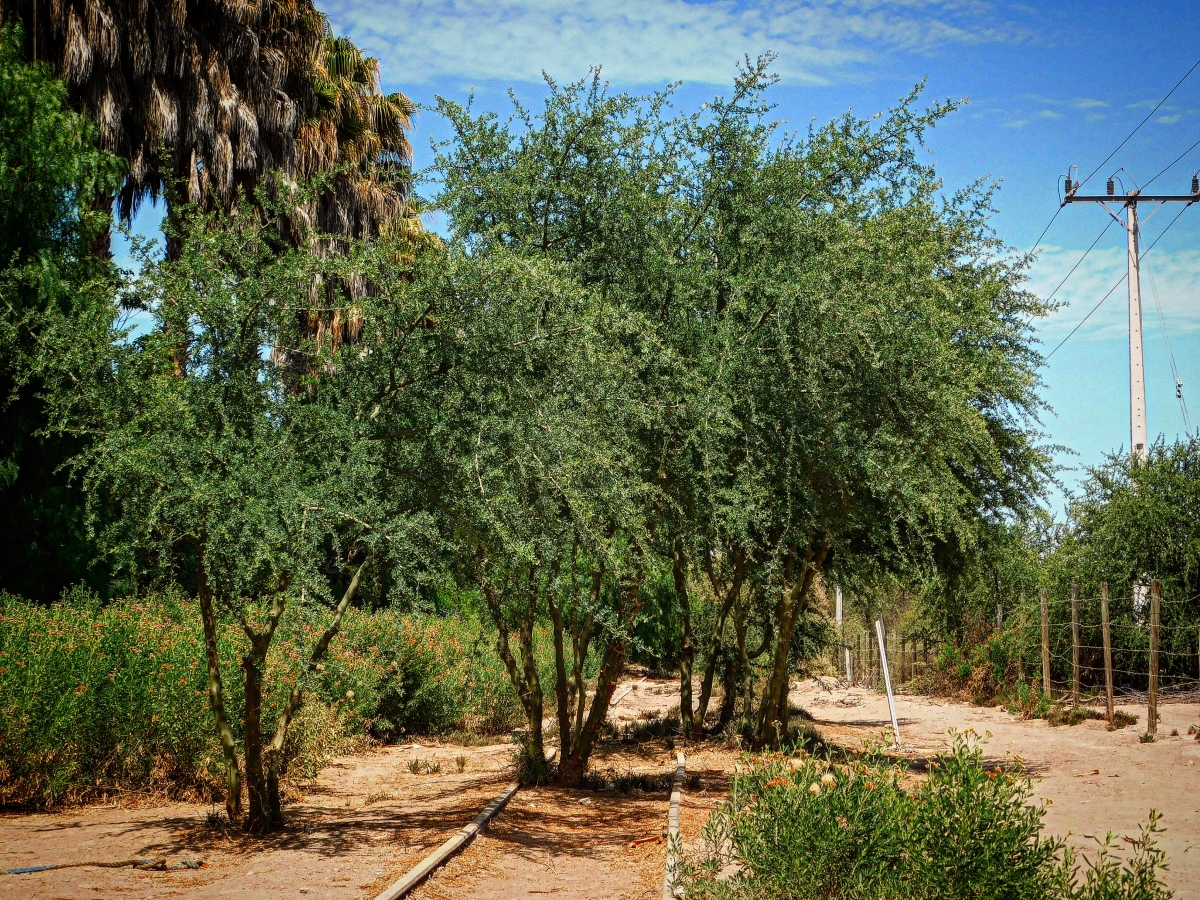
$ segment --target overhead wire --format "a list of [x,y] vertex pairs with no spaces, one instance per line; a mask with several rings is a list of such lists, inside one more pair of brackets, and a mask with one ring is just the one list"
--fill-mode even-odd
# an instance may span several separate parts
[[1183,393],[1183,383],[1169,338],[1167,326],[1152,268],[1147,261],[1146,269],[1150,279],[1152,294],[1159,321],[1164,342],[1166,349],[1172,377],[1186,432],[1190,433],[1192,429],[1189,412]]
[[1061,288],[1092,251],[1113,223],[1113,219],[1109,218],[1104,228],[1075,264],[1054,289],[1044,302],[1049,303]]
[[1199,139],[1184,151],[1174,160],[1157,173],[1140,188],[1144,190],[1159,177],[1175,165],[1197,147],[1200,146],[1200,139]]
[[[1085,183],[1099,171],[1140,129],[1162,106],[1200,65],[1200,60],[1199,59],[1179,80],[1147,115],[1117,146],[1110,154],[1083,179],[1078,183],[1080,186]],[[1043,229],[1038,238],[1030,249],[1025,256],[1031,256],[1040,245],[1046,234],[1062,210],[1064,206],[1060,203],[1047,224]],[[1184,156],[1198,145],[1199,141],[1182,154],[1168,166],[1154,176],[1151,180],[1152,181],[1172,166],[1176,164]],[[1057,293],[1058,288],[1062,287],[1061,282],[1054,293]],[[1068,273],[1068,279],[1071,273]],[[1074,272],[1074,268],[1070,271]],[[1083,255],[1086,257],[1087,253]],[[1116,286],[1112,289],[1115,290]]]
[[1179,80],[1163,98],[1108,156],[1085,177],[1079,182],[1081,186],[1097,173],[1149,120],[1187,79],[1200,65],[1200,60],[1198,60]]
[[[1072,330],[1045,358],[1046,362],[1081,328],[1119,286],[1128,279],[1128,272],[1118,280],[1088,313]],[[1139,255],[1139,261],[1145,258],[1146,256],[1179,219],[1189,206],[1185,205],[1159,234],[1147,249]]]

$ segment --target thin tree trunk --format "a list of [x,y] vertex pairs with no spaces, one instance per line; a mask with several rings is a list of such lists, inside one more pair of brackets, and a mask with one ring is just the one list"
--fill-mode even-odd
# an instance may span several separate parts
[[262,706],[262,676],[265,663],[265,648],[255,645],[243,658],[242,667],[245,675],[244,736],[245,764],[248,793],[248,805],[245,827],[246,832],[259,833],[273,830],[269,811],[271,807],[263,763],[263,748],[261,720]]
[[369,559],[365,559],[355,572],[334,613],[332,620],[316,643],[303,670],[298,676],[276,727],[272,742],[264,754],[267,785],[268,806],[273,827],[282,827],[283,821],[278,785],[278,770],[287,731],[303,701],[303,687],[306,679],[324,657],[332,640],[340,630],[342,620],[359,587]]
[[566,668],[564,632],[565,628],[562,612],[551,591],[548,597],[549,607],[553,624],[556,675],[555,688],[559,734],[559,757],[560,761],[570,752],[572,741],[572,719],[568,693],[568,677]]
[[764,687],[757,725],[758,740],[765,744],[777,742],[786,732],[788,715],[789,660],[791,644],[797,622],[816,574],[823,564],[828,548],[826,543],[815,551],[807,547],[798,573],[794,571],[794,561],[785,566],[785,575],[791,582],[781,594],[777,609],[778,630],[770,675]]
[[[627,643],[623,635],[610,633],[598,675],[596,689],[587,718],[575,741],[570,754],[562,763],[559,770],[559,783],[570,786],[579,784],[586,773],[591,754],[607,716],[612,697],[622,672],[627,652]],[[632,583],[622,590],[618,600],[617,617],[618,623],[625,624],[632,630],[640,608],[640,590],[642,573],[639,569]]]
[[588,613],[581,627],[573,627],[572,632],[573,653],[572,680],[575,706],[573,727],[571,733],[572,742],[576,739],[583,726],[586,709],[586,688],[584,676],[584,669],[595,625],[593,616]]
[[497,632],[497,649],[526,715],[527,733],[525,744],[531,776],[535,781],[545,778],[546,766],[542,734],[543,698],[533,653],[532,620],[534,597],[518,625],[517,634],[522,661],[520,668],[509,644],[509,626],[505,617],[501,600],[490,582],[485,581],[482,589]]
[[229,724],[224,702],[223,682],[220,670],[217,644],[216,625],[212,594],[209,588],[203,548],[199,548],[198,590],[201,610],[209,684],[210,707],[213,711],[226,765],[226,812],[231,822],[236,822],[240,818],[241,804],[241,779],[236,746]]
[[579,784],[587,770],[589,760],[605,718],[623,668],[626,652],[625,642],[617,638],[609,638],[597,680],[596,689],[587,718],[576,739],[569,755],[562,763],[559,772],[559,783],[568,786]]
[[[711,696],[714,677],[723,645],[723,634],[727,617],[741,590],[744,567],[739,563],[734,566],[734,576],[719,613],[703,675],[699,703],[692,721],[690,731],[692,737],[697,739],[702,736],[704,723]],[[710,567],[709,576],[715,592],[718,588],[715,576]]]
[[690,730],[693,719],[692,681],[695,655],[695,648],[691,622],[690,598],[687,585],[687,561],[681,536],[676,536],[673,547],[673,577],[680,613],[680,710],[681,722],[685,730]]

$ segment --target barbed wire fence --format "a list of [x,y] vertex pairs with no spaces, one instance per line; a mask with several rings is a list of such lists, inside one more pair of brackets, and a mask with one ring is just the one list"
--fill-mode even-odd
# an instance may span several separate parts
[[[1157,732],[1157,702],[1200,702],[1200,596],[1164,595],[1161,583],[1153,580],[1120,597],[1109,596],[1106,582],[1096,596],[1083,596],[1074,584],[1069,594],[1042,591],[1040,596],[997,608],[996,635],[1002,637],[1018,662],[1018,678],[1053,700],[1077,706],[1100,704],[1106,707],[1107,718],[1112,721],[1115,704],[1148,706],[1147,732]],[[841,633],[833,661],[840,676],[852,684],[881,690],[882,670],[876,639],[867,630],[849,634],[847,629]],[[894,684],[902,686],[932,670],[943,644],[889,629],[886,638],[887,665]]]

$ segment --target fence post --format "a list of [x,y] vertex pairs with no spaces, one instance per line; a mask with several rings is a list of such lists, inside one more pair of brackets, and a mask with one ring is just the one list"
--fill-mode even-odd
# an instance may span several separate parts
[[1101,585],[1101,607],[1106,690],[1107,710],[1108,722],[1112,723],[1114,719],[1114,708],[1111,639],[1110,632],[1110,618],[1108,598],[1108,584],[1106,580]]
[[884,622],[881,618],[876,620],[875,627],[878,643],[878,651],[880,655],[881,670],[885,688],[896,748],[900,746],[900,737],[891,681],[889,672],[886,645],[887,637]]
[[1042,674],[1043,692],[1047,699],[1052,699],[1050,660],[1048,602],[1047,589],[1043,588],[1040,592],[1042,661]]
[[907,642],[904,634],[900,632],[900,646],[898,683],[902,686],[905,682],[905,664],[907,648]]
[[1150,663],[1147,718],[1147,733],[1155,735],[1157,731],[1157,699],[1159,675],[1159,640],[1161,596],[1161,582],[1157,579],[1153,579],[1151,587]]
[[1072,692],[1072,707],[1079,707],[1080,651],[1079,608],[1079,588],[1078,584],[1072,584],[1071,593],[1072,635],[1072,659],[1073,669]]

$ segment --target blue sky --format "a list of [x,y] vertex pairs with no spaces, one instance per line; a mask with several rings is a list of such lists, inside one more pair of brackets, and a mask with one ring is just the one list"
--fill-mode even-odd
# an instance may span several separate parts
[[[678,103],[689,108],[725,89],[741,56],[775,51],[781,82],[774,92],[778,115],[797,129],[852,109],[862,115],[882,110],[927,76],[929,98],[970,98],[970,104],[931,134],[928,146],[949,191],[983,175],[1002,180],[994,226],[1005,241],[1022,250],[1030,249],[1058,206],[1057,181],[1073,163],[1086,175],[1108,155],[1200,56],[1190,38],[1200,32],[1200,3],[1060,3],[1032,5],[967,1],[817,2],[686,0],[317,0],[336,27],[381,60],[385,89],[403,91],[419,103],[432,104],[438,94],[463,100],[473,90],[479,107],[506,110],[509,87],[527,101],[541,96],[542,70],[562,81],[583,76],[595,64],[616,86],[639,91],[682,79]],[[1068,487],[1079,481],[1079,467],[1101,461],[1104,453],[1129,444],[1126,290],[1122,284],[1044,369],[1045,398],[1054,410],[1043,420],[1048,440],[1076,451],[1059,457]],[[1188,209],[1148,256],[1143,276],[1148,406],[1150,433],[1172,440],[1185,430],[1165,347],[1169,339],[1195,422],[1200,418],[1200,205]],[[1094,178],[1099,191],[1107,174],[1122,167],[1141,185],[1200,138],[1200,73],[1199,69]],[[1065,306],[1038,329],[1048,352],[1065,336],[1124,273],[1125,233],[1113,226],[1057,295]],[[1105,226],[1108,217],[1100,208],[1081,204],[1064,209],[1048,232],[1030,279],[1032,288],[1048,295]],[[1200,146],[1154,182],[1157,190],[1184,192],[1200,162]],[[434,113],[422,112],[413,137],[418,167],[430,161],[429,141],[444,134]],[[1148,246],[1178,210],[1166,209],[1146,225],[1142,246]],[[153,228],[150,211],[138,223]]]

